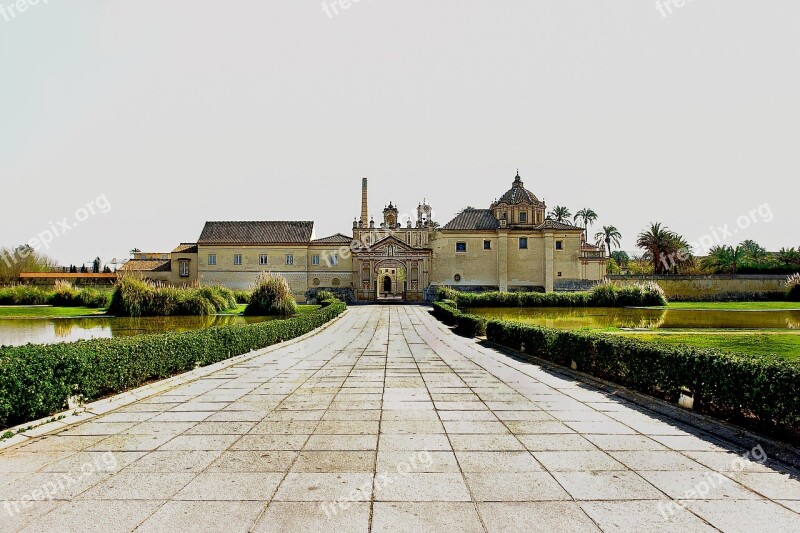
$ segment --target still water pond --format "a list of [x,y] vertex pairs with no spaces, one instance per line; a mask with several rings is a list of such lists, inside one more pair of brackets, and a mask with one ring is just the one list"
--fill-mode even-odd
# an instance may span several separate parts
[[50,344],[64,342],[71,342],[84,339],[120,337],[154,333],[187,331],[234,324],[249,324],[267,321],[273,319],[268,317],[217,316],[155,317],[131,318],[98,317],[82,318],[27,319],[8,319],[0,318],[0,346],[17,346],[29,343],[40,344]]
[[491,318],[513,320],[536,325],[560,329],[596,329],[613,328],[636,329],[800,329],[800,310],[756,310],[752,311],[732,310],[668,309],[621,308],[474,308],[467,312]]

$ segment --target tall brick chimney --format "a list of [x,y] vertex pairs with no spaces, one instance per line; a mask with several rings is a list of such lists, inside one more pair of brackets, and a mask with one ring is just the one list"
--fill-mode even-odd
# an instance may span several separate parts
[[369,223],[368,204],[368,182],[367,178],[362,178],[362,197],[361,216],[361,220],[363,227],[367,227]]

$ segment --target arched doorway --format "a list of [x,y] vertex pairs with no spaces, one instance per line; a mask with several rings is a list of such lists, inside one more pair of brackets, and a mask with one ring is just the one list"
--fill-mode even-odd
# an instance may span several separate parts
[[377,264],[375,270],[375,281],[376,297],[381,300],[401,300],[405,297],[406,285],[406,268],[403,262],[395,260],[384,260]]

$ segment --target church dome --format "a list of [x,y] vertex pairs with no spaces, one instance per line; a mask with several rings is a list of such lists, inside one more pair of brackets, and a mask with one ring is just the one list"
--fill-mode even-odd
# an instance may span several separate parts
[[514,205],[523,204],[527,204],[540,207],[544,207],[543,203],[539,201],[537,197],[530,191],[524,188],[524,184],[518,171],[512,184],[512,188],[502,195],[499,200],[494,203],[493,206],[501,204]]

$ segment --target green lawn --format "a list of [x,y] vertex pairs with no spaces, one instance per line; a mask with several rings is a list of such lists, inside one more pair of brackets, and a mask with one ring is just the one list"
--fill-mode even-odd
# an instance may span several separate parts
[[692,309],[715,310],[793,310],[800,309],[800,302],[789,302],[785,301],[763,302],[670,302],[667,307],[670,309]]
[[624,332],[613,333],[630,338],[651,342],[674,345],[680,344],[694,346],[700,348],[711,348],[724,351],[756,355],[777,355],[788,360],[800,362],[800,333],[766,333],[758,332],[746,333],[718,331],[712,332],[705,331],[701,333],[679,332],[630,333]]
[[30,307],[26,306],[0,306],[0,318],[62,318],[101,315],[105,315],[105,310],[101,309],[81,307],[63,307],[41,306]]

